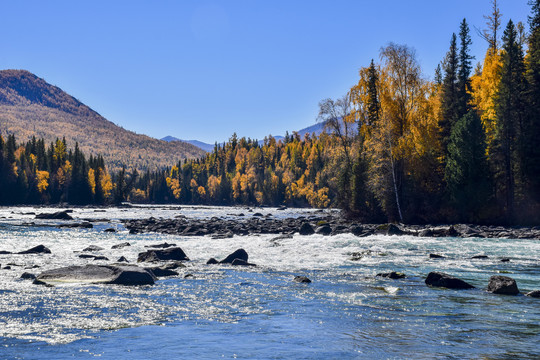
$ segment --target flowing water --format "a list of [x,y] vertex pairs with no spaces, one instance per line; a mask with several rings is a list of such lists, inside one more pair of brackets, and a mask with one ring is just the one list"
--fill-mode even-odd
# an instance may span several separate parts
[[[522,293],[540,288],[540,240],[429,238],[406,236],[374,236],[361,238],[350,234],[331,236],[303,236],[274,240],[277,235],[239,236],[227,239],[149,234],[129,235],[119,220],[151,217],[170,218],[180,215],[197,218],[236,218],[239,213],[251,216],[247,209],[210,207],[164,207],[75,209],[71,216],[78,219],[94,219],[94,229],[56,229],[57,220],[34,220],[34,213],[59,211],[55,209],[22,207],[0,208],[0,250],[16,252],[41,244],[51,249],[52,254],[28,255],[0,255],[0,359],[51,359],[76,358],[129,359],[222,358],[260,359],[342,359],[355,358],[378,359],[459,359],[468,358],[493,359],[540,358],[540,300],[524,296],[505,296],[486,293],[485,288],[491,275],[501,274],[515,278]],[[180,246],[191,259],[178,277],[160,279],[154,286],[131,287],[112,285],[69,284],[52,287],[33,285],[31,281],[18,279],[23,272],[37,273],[45,269],[71,265],[111,263],[123,255],[132,263],[147,245],[166,241]],[[461,291],[426,287],[424,277],[434,270],[450,273],[473,284],[477,289]],[[222,258],[238,248],[245,248],[256,268],[246,268],[204,264],[211,257]],[[94,253],[108,257],[111,261],[92,261],[79,258],[79,251],[91,244],[105,249]],[[310,216],[315,210],[296,210],[256,209],[264,214],[271,213],[276,217]],[[383,279],[374,275],[391,270],[403,272],[408,277],[400,280]],[[294,282],[295,275],[305,275],[313,281],[310,285]],[[114,250],[110,246],[127,241],[133,246]],[[443,254],[445,259],[429,260],[429,253]],[[473,255],[489,255],[488,259],[470,260]],[[112,227],[117,233],[106,233],[102,230]],[[501,257],[510,257],[510,262],[500,262]]]

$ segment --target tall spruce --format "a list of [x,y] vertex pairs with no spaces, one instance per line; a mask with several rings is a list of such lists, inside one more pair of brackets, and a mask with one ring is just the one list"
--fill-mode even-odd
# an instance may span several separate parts
[[529,20],[530,33],[528,39],[528,55],[526,61],[526,79],[528,87],[526,92],[528,113],[522,140],[523,148],[523,155],[522,153],[524,179],[528,194],[536,204],[536,216],[538,221],[540,198],[540,146],[538,146],[538,139],[540,139],[540,0],[531,1],[532,9]]
[[514,23],[510,20],[504,32],[503,39],[503,45],[501,79],[496,99],[496,107],[497,125],[492,165],[495,171],[496,191],[501,204],[503,212],[508,222],[515,222],[516,185],[516,180],[520,181],[520,139],[523,134],[523,128],[525,116],[525,101],[524,62],[522,50],[517,41],[517,33]]
[[460,31],[459,35],[460,39],[459,64],[457,75],[457,117],[458,119],[466,115],[471,108],[470,104],[472,99],[471,92],[471,83],[470,79],[472,68],[472,64],[471,60],[475,57],[470,55],[470,47],[472,43],[469,27],[465,19],[464,18],[460,26]]
[[457,37],[455,33],[451,37],[450,47],[443,64],[444,74],[443,82],[442,86],[440,123],[441,133],[441,141],[443,152],[446,153],[452,127],[455,122],[459,119],[458,112],[458,84],[457,80],[459,63],[457,45]]

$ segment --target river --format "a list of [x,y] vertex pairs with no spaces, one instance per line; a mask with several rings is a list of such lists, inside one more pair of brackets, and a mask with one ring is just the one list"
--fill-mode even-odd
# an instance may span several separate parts
[[[26,255],[0,254],[0,359],[44,359],[85,358],[118,359],[230,358],[249,359],[464,359],[538,359],[540,355],[540,300],[524,296],[495,295],[485,291],[490,276],[500,274],[515,278],[521,293],[540,289],[540,240],[433,238],[406,236],[301,235],[275,240],[276,235],[237,236],[227,239],[156,234],[131,234],[122,226],[121,219],[170,218],[181,215],[194,218],[234,218],[240,213],[251,216],[247,208],[149,206],[133,208],[76,208],[71,215],[76,219],[92,220],[93,228],[57,228],[59,221],[34,219],[36,213],[59,211],[55,209],[24,207],[0,207],[0,250],[18,252],[43,243],[53,254]],[[138,253],[148,249],[144,246],[163,242],[176,243],[191,259],[177,276],[158,280],[154,286],[131,287],[112,285],[69,284],[50,287],[40,286],[19,278],[23,272],[35,273],[60,266],[111,263],[123,255],[134,264]],[[429,271],[443,271],[467,281],[478,288],[471,290],[452,290],[426,287],[424,280]],[[234,267],[223,265],[205,265],[210,257],[221,259],[238,248],[244,248],[257,267]],[[317,210],[263,208],[255,211],[279,217],[311,216]],[[91,244],[102,247],[96,254],[105,256],[111,261],[80,259],[80,251]],[[400,271],[407,275],[406,279],[394,280],[374,276],[385,271]],[[296,275],[308,276],[313,283],[305,284],[292,281]],[[132,246],[111,250],[112,245],[128,241]],[[443,254],[445,259],[429,259],[429,253]],[[470,259],[476,255],[487,255],[488,259]],[[103,231],[111,227],[118,231],[112,233]],[[510,262],[500,262],[505,256]]]

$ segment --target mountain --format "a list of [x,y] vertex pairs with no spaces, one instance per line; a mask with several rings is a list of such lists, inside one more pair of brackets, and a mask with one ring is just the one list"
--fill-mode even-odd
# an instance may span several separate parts
[[[194,145],[207,152],[212,152],[214,148],[214,144],[205,143],[197,140],[181,140],[175,137],[171,136],[167,136],[161,139],[162,140],[170,142],[177,141],[182,141]],[[303,138],[306,133],[320,135],[324,130],[324,123],[317,123],[296,132]],[[274,136],[275,140],[279,141],[284,139],[284,136],[277,135],[279,136]],[[259,144],[263,144],[265,140],[259,140]]]
[[180,141],[186,143],[191,144],[205,151],[205,152],[209,152],[213,151],[214,147],[214,144],[211,144],[196,140],[183,140],[176,138],[172,136],[167,136],[161,139],[162,140],[169,142],[173,142]]
[[32,137],[43,138],[49,143],[65,136],[68,146],[72,147],[76,141],[85,154],[102,154],[110,169],[117,170],[122,164],[142,170],[160,168],[172,165],[180,159],[200,157],[205,153],[197,147],[180,141],[170,142],[159,140],[124,129],[109,121],[75,98],[26,70],[2,70],[0,74],[0,134],[14,134],[20,142]]

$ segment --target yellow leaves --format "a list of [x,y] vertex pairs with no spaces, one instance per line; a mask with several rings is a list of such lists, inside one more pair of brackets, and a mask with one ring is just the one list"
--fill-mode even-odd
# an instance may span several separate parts
[[48,182],[50,174],[46,171],[39,171],[39,169],[36,173],[37,181],[37,188],[40,193],[42,193],[48,189],[49,184]]
[[88,180],[91,190],[92,194],[95,195],[96,184],[95,179],[95,173],[94,169],[90,168],[88,171]]
[[199,186],[197,189],[197,191],[200,197],[203,198],[206,196],[206,191],[204,187],[203,186]]
[[113,186],[112,182],[111,177],[103,168],[100,173],[100,179],[99,179],[103,193],[105,199],[110,199],[112,192]]
[[208,180],[207,182],[207,186],[209,197],[213,200],[217,200],[219,193],[221,181],[221,176],[217,177],[213,175],[211,175]]
[[474,75],[471,79],[471,83],[473,99],[473,103],[478,111],[486,133],[486,141],[488,145],[488,154],[495,135],[496,122],[495,99],[501,76],[500,72],[502,64],[501,52],[490,48],[487,52],[484,61],[482,72]]

